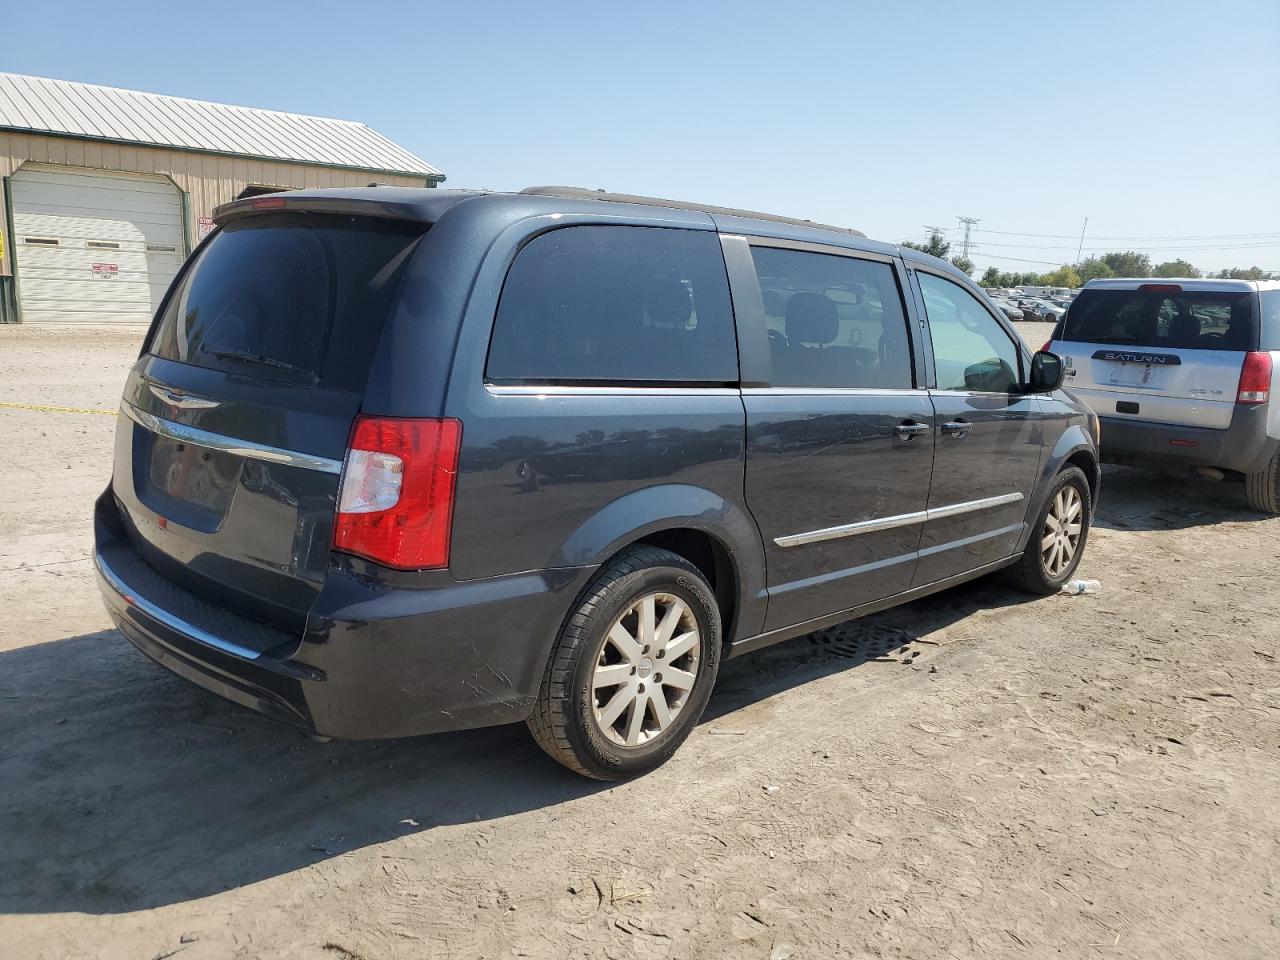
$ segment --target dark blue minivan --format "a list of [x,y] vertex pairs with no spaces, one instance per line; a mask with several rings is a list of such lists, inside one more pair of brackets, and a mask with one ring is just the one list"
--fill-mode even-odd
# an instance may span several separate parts
[[1058,357],[1032,353],[967,275],[939,260],[840,228],[734,210],[564,188],[534,188],[518,194],[374,188],[276,194],[227,204],[168,292],[125,387],[118,420],[113,481],[96,506],[96,564],[107,607],[123,634],[150,657],[201,687],[322,736],[379,739],[524,720],[547,753],[583,775],[611,780],[654,768],[678,747],[704,710],[721,660],[1005,568],[1024,589],[1053,593],[1073,574],[1085,546],[1098,489],[1097,419],[1062,387]]

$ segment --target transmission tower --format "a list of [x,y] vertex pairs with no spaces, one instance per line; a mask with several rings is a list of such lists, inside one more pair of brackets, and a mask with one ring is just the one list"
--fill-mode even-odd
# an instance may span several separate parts
[[957,217],[958,222],[964,227],[964,234],[961,244],[961,257],[971,260],[970,253],[977,248],[978,244],[971,240],[971,232],[973,228],[980,220],[979,218],[967,217]]

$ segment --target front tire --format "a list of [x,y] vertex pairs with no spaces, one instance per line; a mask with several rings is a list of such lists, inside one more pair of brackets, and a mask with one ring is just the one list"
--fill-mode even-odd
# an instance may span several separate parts
[[550,657],[533,712],[527,724],[539,746],[561,764],[585,776],[602,780],[619,780],[645,773],[666,761],[689,735],[705,708],[718,671],[722,643],[720,614],[711,587],[697,569],[675,553],[653,547],[632,547],[602,568],[566,621]]
[[1046,595],[1057,593],[1077,569],[1086,545],[1093,514],[1091,491],[1085,474],[1078,467],[1069,466],[1058,475],[1040,511],[1032,534],[1021,558],[1010,570],[1010,577],[1016,585],[1031,593]]
[[1276,450],[1267,466],[1261,471],[1246,475],[1246,498],[1250,507],[1258,511],[1270,514],[1280,514],[1280,449]]

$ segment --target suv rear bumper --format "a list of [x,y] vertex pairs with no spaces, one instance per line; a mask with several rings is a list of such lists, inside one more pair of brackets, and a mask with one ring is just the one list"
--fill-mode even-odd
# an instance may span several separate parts
[[273,630],[220,608],[214,621],[199,611],[210,606],[170,581],[159,582],[120,529],[102,516],[116,512],[110,492],[99,501],[94,558],[99,585],[110,616],[124,636],[151,659],[194,684],[272,718],[323,736],[356,739],[390,738],[523,721],[531,711],[549,651],[565,611],[592,571],[588,568],[559,569],[470,582],[453,581],[445,572],[429,575],[436,585],[394,587],[333,568],[309,617],[305,635],[262,651],[238,642],[239,635]]
[[1274,454],[1280,441],[1267,435],[1268,407],[1236,405],[1230,426],[1225,430],[1167,424],[1110,416],[1099,417],[1102,424],[1100,453],[1104,462],[1130,465],[1211,466],[1247,473],[1262,471]]

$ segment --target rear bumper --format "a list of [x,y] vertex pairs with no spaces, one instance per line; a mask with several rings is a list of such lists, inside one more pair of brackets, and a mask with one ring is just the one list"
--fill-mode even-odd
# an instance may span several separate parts
[[[129,543],[99,519],[94,557],[100,590],[113,621],[128,640],[149,657],[190,682],[272,718],[325,736],[358,739],[389,738],[522,721],[529,715],[549,652],[566,609],[591,572],[589,568],[553,570],[461,583],[442,573],[417,575],[428,583],[412,586],[387,586],[338,568],[332,571],[311,613],[305,635],[274,647],[240,642],[240,635],[259,635],[264,627],[249,620],[232,629],[241,618],[233,612],[201,613],[203,600],[185,601],[180,588],[168,581],[158,590],[155,571],[133,565],[143,562]],[[108,493],[98,511],[114,510]]]
[[1111,416],[1101,416],[1102,429],[1101,456],[1105,462],[1121,464],[1194,467],[1211,466],[1247,473],[1258,472],[1264,468],[1280,445],[1280,441],[1267,435],[1267,406],[1250,407],[1237,405],[1228,429],[1215,429],[1164,424]]

